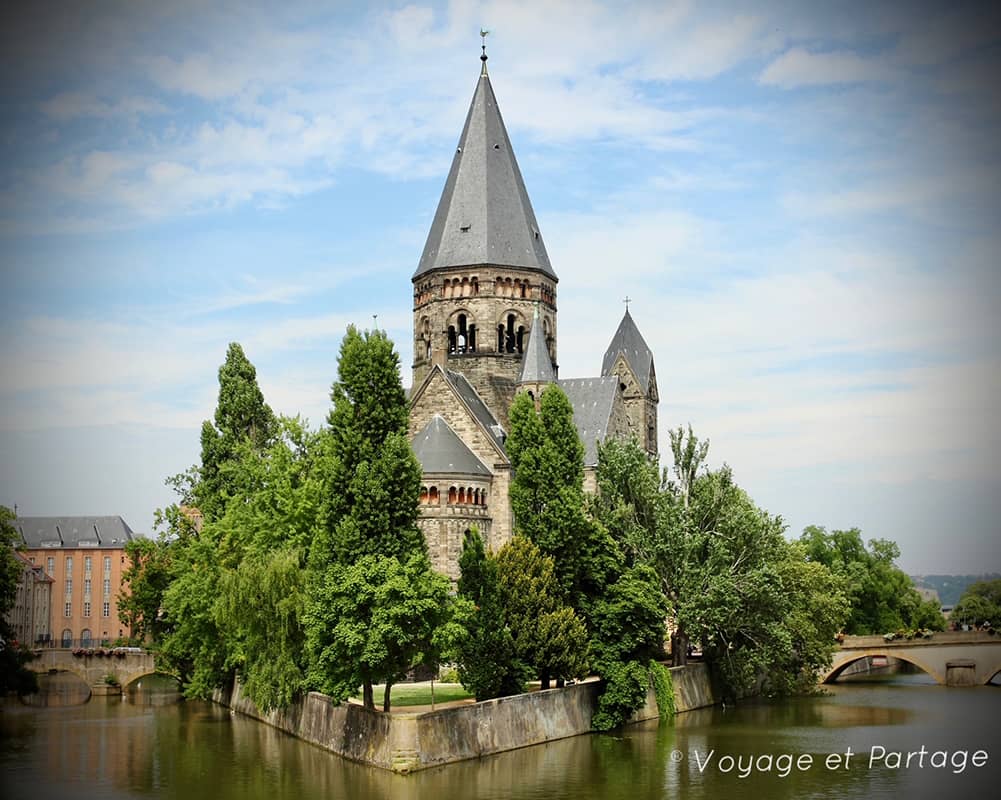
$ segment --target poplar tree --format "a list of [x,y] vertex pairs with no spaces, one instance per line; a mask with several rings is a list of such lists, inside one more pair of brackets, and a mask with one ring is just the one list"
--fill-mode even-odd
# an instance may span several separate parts
[[312,548],[311,561],[318,570],[333,562],[351,564],[364,555],[397,556],[404,560],[413,552],[426,552],[426,544],[417,524],[421,469],[411,449],[407,433],[409,405],[401,382],[399,356],[387,335],[381,331],[361,333],[350,325],[340,347],[338,378],[331,389],[332,404],[324,444],[324,505],[321,511],[321,524]]
[[203,424],[201,432],[201,464],[192,497],[207,522],[222,516],[227,502],[238,490],[233,484],[233,465],[238,458],[240,446],[247,442],[255,450],[263,451],[273,442],[278,432],[278,424],[257,383],[256,370],[238,343],[234,342],[229,345],[224,363],[219,370],[219,395],[213,423],[207,420]]
[[361,684],[365,707],[374,708],[373,683],[386,682],[383,709],[389,711],[391,685],[432,653],[434,630],[446,621],[449,608],[448,579],[432,573],[423,536],[417,525],[421,470],[407,438],[409,406],[400,378],[399,357],[384,331],[360,333],[351,325],[341,343],[337,380],[330,393],[333,404],[319,462],[324,484],[324,503],[309,555],[310,578],[305,620],[309,683],[341,700]]
[[509,417],[511,430],[505,444],[514,472],[510,490],[511,507],[515,517],[515,528],[554,561],[556,578],[564,598],[587,621],[595,598],[599,597],[615,569],[614,545],[603,527],[587,515],[583,488],[584,452],[573,419],[573,408],[559,386],[552,385],[542,391],[539,413],[529,394],[519,394],[512,405]]

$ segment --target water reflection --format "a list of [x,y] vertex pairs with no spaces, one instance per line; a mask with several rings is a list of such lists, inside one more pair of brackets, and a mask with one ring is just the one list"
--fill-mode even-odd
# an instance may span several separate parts
[[39,692],[24,696],[21,701],[27,705],[37,707],[57,707],[81,705],[90,700],[91,692],[90,686],[80,677],[70,672],[57,672],[38,675]]
[[144,676],[126,685],[122,691],[122,699],[134,705],[157,707],[174,704],[180,701],[181,695],[178,681],[171,676],[158,673]]
[[[31,708],[7,704],[0,716],[0,795],[116,799],[167,796],[195,800],[257,798],[402,800],[473,798],[500,800],[547,798],[630,800],[748,796],[756,798],[807,798],[992,796],[1001,779],[1001,745],[997,725],[1001,693],[990,687],[969,689],[883,684],[837,686],[826,696],[775,704],[759,703],[691,712],[669,724],[645,723],[611,736],[583,736],[404,776],[351,763],[221,707],[195,701],[163,706],[96,697],[84,706]],[[873,744],[892,750],[986,748],[993,759],[986,769],[957,775],[947,770],[869,768],[866,758]],[[779,774],[782,754],[814,756],[812,768]],[[851,748],[855,755],[849,764],[827,769],[823,759]],[[743,778],[738,767],[726,770],[723,755],[755,765]]]

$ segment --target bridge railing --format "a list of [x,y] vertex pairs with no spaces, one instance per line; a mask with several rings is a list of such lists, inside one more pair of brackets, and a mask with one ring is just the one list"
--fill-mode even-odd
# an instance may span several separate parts
[[986,631],[943,631],[932,633],[929,637],[897,638],[887,642],[882,635],[852,636],[845,636],[841,644],[841,649],[854,649],[917,646],[927,645],[968,644],[982,642],[1001,642],[1001,635]]

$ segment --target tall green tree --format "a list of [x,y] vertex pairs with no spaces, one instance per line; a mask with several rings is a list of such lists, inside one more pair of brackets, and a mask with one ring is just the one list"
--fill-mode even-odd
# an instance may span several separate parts
[[[432,655],[436,645],[433,634],[448,618],[447,581],[431,572],[424,538],[417,525],[421,469],[406,438],[409,408],[400,378],[399,356],[384,331],[360,332],[350,325],[341,343],[337,379],[331,390],[332,405],[320,460],[324,500],[309,555],[309,600],[305,619],[310,663],[308,675],[312,685],[341,697],[362,685],[365,704],[373,708],[372,683],[379,680],[387,683],[384,707],[389,710],[389,687],[422,657]],[[416,620],[416,613],[426,614],[423,621]]]
[[533,400],[527,393],[517,394],[510,411],[510,431],[505,446],[513,468],[510,498],[516,528],[553,560],[558,584],[568,603],[587,621],[593,601],[601,595],[609,578],[616,570],[615,548],[605,529],[587,514],[583,483],[583,449],[573,419],[573,408],[559,386],[552,385],[542,392],[538,414]]
[[[793,547],[785,540],[782,520],[761,510],[735,482],[728,467],[710,472],[703,464],[709,448],[691,432],[680,429],[670,432],[675,461],[672,478],[658,477],[655,464],[645,463],[635,443],[610,443],[601,450],[598,474],[599,492],[595,507],[622,550],[625,563],[652,568],[676,632],[672,639],[672,652],[681,661],[689,638],[699,643],[726,693],[737,697],[760,688],[776,692],[793,691],[813,679],[814,671],[830,660],[835,635],[848,612],[841,579],[821,564],[810,564],[802,548]],[[631,689],[619,693],[624,697],[635,696],[637,668],[630,668],[623,679]]]
[[263,450],[270,446],[278,432],[277,419],[265,401],[257,382],[256,370],[238,343],[234,342],[229,345],[224,363],[219,370],[219,395],[213,423],[207,420],[203,424],[201,435],[201,464],[192,493],[195,503],[208,522],[221,516],[229,499],[238,492],[233,485],[233,463],[238,457],[238,449],[248,441],[254,449]]
[[528,669],[516,652],[514,638],[505,618],[505,606],[502,595],[497,560],[486,552],[482,538],[477,530],[473,529],[466,532],[459,561],[460,573],[458,584],[458,596],[462,604],[459,609],[458,619],[464,631],[456,645],[455,653],[460,681],[480,701],[520,693],[528,676]]
[[332,408],[328,417],[328,429],[324,443],[324,505],[320,512],[321,524],[314,541],[312,560],[314,567],[321,570],[330,563],[351,564],[363,555],[393,555],[405,560],[413,553],[426,551],[426,544],[417,524],[421,471],[407,438],[409,407],[400,377],[399,357],[387,335],[381,331],[361,333],[351,325],[342,340],[338,365],[338,378],[331,390]]

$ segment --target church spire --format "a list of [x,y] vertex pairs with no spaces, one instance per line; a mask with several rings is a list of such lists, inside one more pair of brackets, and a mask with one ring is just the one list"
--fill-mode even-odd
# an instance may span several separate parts
[[543,327],[540,321],[538,306],[536,306],[527,344],[524,354],[518,384],[525,384],[529,383],[538,384],[555,383],[556,378],[551,359],[546,343]]
[[506,266],[540,271],[552,281],[558,280],[549,259],[486,69],[485,37],[481,71],[460,139],[414,279],[438,269],[480,265]]

